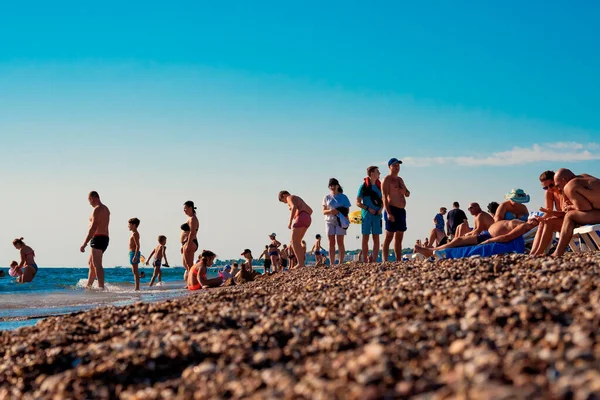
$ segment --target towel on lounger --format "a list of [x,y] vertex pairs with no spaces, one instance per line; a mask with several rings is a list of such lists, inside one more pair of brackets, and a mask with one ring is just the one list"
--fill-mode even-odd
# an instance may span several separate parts
[[522,236],[506,243],[495,243],[483,244],[475,246],[470,246],[451,248],[436,251],[434,255],[444,258],[453,259],[470,257],[476,255],[483,257],[488,257],[494,255],[512,253],[516,253],[523,254],[525,251],[524,240]]

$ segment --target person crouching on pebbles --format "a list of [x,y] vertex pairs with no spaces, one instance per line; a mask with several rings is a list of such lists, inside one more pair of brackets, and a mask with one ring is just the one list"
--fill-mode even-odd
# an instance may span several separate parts
[[223,281],[220,277],[217,278],[207,279],[207,268],[213,265],[216,255],[216,254],[208,250],[204,250],[201,254],[199,262],[193,265],[190,269],[187,282],[189,290],[198,290],[204,287],[217,287],[221,285]]
[[313,211],[299,196],[292,195],[287,191],[279,191],[278,198],[280,202],[288,204],[290,211],[290,216],[288,225],[288,229],[292,229],[291,238],[291,245],[298,262],[297,267],[305,267],[305,258],[306,254],[302,248],[302,240],[307,230],[310,226],[312,221],[311,218]]

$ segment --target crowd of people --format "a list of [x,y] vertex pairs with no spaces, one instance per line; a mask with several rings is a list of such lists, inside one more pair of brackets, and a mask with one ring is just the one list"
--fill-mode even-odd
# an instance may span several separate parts
[[[535,256],[542,255],[548,251],[555,233],[560,232],[559,241],[552,255],[561,256],[566,250],[576,226],[600,223],[600,179],[587,174],[577,175],[567,169],[560,169],[555,173],[547,170],[539,177],[542,188],[546,191],[545,204],[538,213],[530,214],[526,206],[531,197],[521,189],[514,189],[505,195],[505,201],[500,204],[491,202],[485,212],[477,202],[470,203],[467,209],[474,218],[473,227],[469,225],[467,216],[456,201],[450,211],[443,206],[433,219],[434,227],[423,243],[417,242],[413,251],[431,257],[436,251],[496,243],[509,243],[538,227],[530,253]],[[411,194],[399,174],[402,161],[394,157],[388,161],[388,173],[381,182],[378,166],[368,166],[366,175],[358,190],[355,204],[361,211],[361,222],[362,243],[359,261],[372,262],[379,260],[380,236],[385,231],[382,247],[382,260],[388,261],[391,243],[397,260],[402,258],[402,241],[406,229],[406,200]],[[202,250],[197,260],[195,255],[199,248],[197,236],[199,225],[194,201],[186,201],[182,208],[188,220],[181,226],[180,240],[182,260],[185,271],[184,278],[190,290],[252,280],[256,275],[252,267],[253,259],[251,249],[245,249],[241,254],[245,261],[240,265],[227,266],[216,278],[207,278],[207,269],[214,264],[217,255],[209,250]],[[313,209],[301,198],[284,190],[278,193],[278,201],[287,204],[290,211],[288,227],[291,231],[289,246],[278,241],[275,232],[269,235],[270,242],[257,260],[263,260],[265,273],[279,273],[288,268],[301,268],[305,266],[307,249],[304,237],[312,222]],[[317,264],[326,264],[328,255],[330,265],[344,262],[345,250],[344,240],[350,223],[349,216],[352,205],[337,179],[331,178],[328,186],[330,191],[322,200],[328,251],[323,248],[320,235],[316,235],[316,240],[310,252],[315,255]],[[87,288],[97,280],[99,289],[104,287],[103,255],[109,244],[110,210],[101,201],[98,193],[92,190],[87,197],[93,209],[88,233],[79,251],[84,252],[89,243],[88,274]],[[20,252],[21,262],[12,261],[9,274],[21,282],[31,282],[38,271],[34,250],[18,237],[12,244]],[[139,219],[132,218],[127,222],[131,234],[129,241],[129,257],[136,289],[140,287],[139,265],[141,261]],[[160,235],[156,246],[146,261],[146,266],[152,261],[154,272],[149,286],[162,280],[161,266],[168,266],[166,251],[167,237]]]

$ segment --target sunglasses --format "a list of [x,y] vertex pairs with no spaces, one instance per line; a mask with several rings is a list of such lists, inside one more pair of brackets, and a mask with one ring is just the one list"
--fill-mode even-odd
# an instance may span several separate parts
[[556,184],[552,183],[547,186],[545,186],[544,185],[543,190],[547,190],[556,186],[554,185]]

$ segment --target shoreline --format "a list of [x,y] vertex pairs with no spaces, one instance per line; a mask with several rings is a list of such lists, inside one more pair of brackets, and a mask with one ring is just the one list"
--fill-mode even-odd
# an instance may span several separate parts
[[519,255],[419,263],[344,264],[336,267],[312,267],[231,287],[204,290],[197,294],[155,303],[138,303],[121,307],[110,306],[65,316],[46,318],[34,326],[0,334],[0,398],[68,396],[75,398],[165,398],[219,397],[336,398],[357,399],[422,395],[446,398],[460,395],[476,398],[523,397],[565,397],[569,395],[600,394],[600,254],[571,254],[557,260]]

